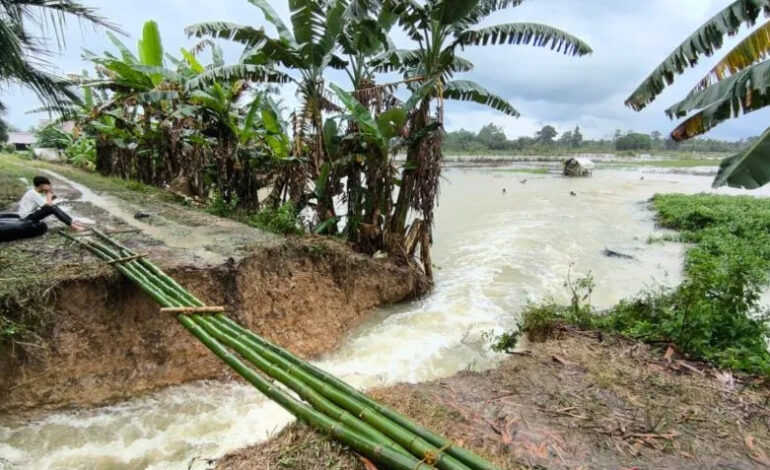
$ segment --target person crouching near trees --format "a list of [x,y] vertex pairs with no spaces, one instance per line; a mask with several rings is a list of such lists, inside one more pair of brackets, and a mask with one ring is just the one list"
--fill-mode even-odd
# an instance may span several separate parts
[[35,222],[39,222],[48,216],[53,215],[63,223],[75,231],[83,231],[84,227],[77,222],[73,221],[71,217],[54,204],[54,196],[51,189],[51,184],[48,178],[41,176],[37,176],[33,178],[33,187],[24,194],[19,203],[18,215],[20,219]]

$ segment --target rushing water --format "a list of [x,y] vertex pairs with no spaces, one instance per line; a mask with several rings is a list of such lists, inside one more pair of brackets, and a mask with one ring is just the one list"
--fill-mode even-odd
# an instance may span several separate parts
[[[437,283],[435,293],[422,300],[383,309],[375,318],[351,334],[345,346],[318,363],[356,386],[368,387],[401,381],[420,382],[447,376],[463,369],[491,367],[499,357],[489,352],[482,333],[512,328],[525,303],[551,297],[563,302],[568,297],[563,285],[571,265],[573,277],[591,272],[597,285],[591,301],[601,308],[656,284],[676,284],[680,281],[682,247],[676,244],[647,244],[648,237],[657,233],[646,201],[655,193],[675,192],[690,193],[710,190],[709,177],[633,171],[597,171],[591,179],[577,179],[482,170],[447,170],[436,220],[434,255]],[[192,468],[205,468],[205,460],[265,439],[291,421],[291,417],[248,385],[201,382],[168,389],[112,406],[86,410],[49,413],[31,418],[5,417],[0,425],[0,468],[61,469],[186,469],[195,458]],[[634,260],[605,257],[605,248],[635,256]]]

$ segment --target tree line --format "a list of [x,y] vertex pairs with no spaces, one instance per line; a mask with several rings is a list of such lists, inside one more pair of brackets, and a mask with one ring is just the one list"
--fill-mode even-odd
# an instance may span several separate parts
[[[392,0],[290,0],[290,26],[282,20],[268,0],[249,0],[276,33],[269,33],[261,26],[210,20],[184,28],[193,43],[175,54],[165,50],[156,23],[147,21],[135,48],[123,41],[120,30],[75,0],[42,2],[0,2],[0,21],[17,35],[0,44],[0,80],[28,85],[51,105],[42,110],[60,113],[61,119],[76,123],[69,137],[49,129],[41,136],[71,152],[82,152],[81,160],[102,173],[184,191],[194,199],[224,212],[229,210],[260,214],[273,210],[283,219],[304,213],[305,230],[340,237],[365,254],[381,250],[410,261],[417,253],[430,277],[433,215],[439,189],[444,133],[444,104],[446,100],[474,102],[510,116],[519,116],[512,104],[475,82],[458,77],[474,67],[460,52],[475,46],[531,45],[571,56],[583,56],[593,51],[578,37],[547,25],[523,22],[486,25],[487,16],[520,5],[520,0],[430,0],[423,2]],[[58,14],[76,16],[106,28],[113,50],[83,52],[93,69],[71,77],[51,77],[37,72],[34,53],[41,50],[27,31],[28,21],[51,22],[51,11],[55,22]],[[275,89],[286,84],[296,85],[299,107],[285,110],[275,99]],[[242,46],[240,58],[232,64],[224,60],[218,44],[222,39]],[[332,70],[344,71],[347,81],[331,84],[326,74]],[[389,36],[396,29],[409,40],[398,49]],[[398,150],[406,154],[405,161],[393,159]]]
[[674,151],[702,153],[739,152],[757,139],[751,138],[741,141],[726,141],[715,139],[694,139],[684,142],[677,142],[670,138],[664,138],[662,134],[656,131],[649,134],[630,130],[625,132],[617,130],[612,138],[600,139],[586,139],[578,126],[573,129],[559,133],[552,125],[545,125],[531,137],[524,136],[513,139],[509,139],[501,127],[493,123],[489,123],[476,132],[469,131],[464,129],[448,132],[444,139],[444,151],[450,154],[481,154],[490,153],[513,154],[544,154],[578,152],[593,153],[612,153],[618,151],[645,152],[654,151]]

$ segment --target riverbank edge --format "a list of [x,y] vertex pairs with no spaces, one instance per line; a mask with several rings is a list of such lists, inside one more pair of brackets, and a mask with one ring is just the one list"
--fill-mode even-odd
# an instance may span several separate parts
[[[443,379],[419,384],[399,384],[370,391],[371,395],[434,430],[490,459],[503,469],[547,468],[552,469],[596,468],[731,468],[761,469],[770,463],[770,430],[767,423],[770,411],[765,405],[770,389],[752,382],[751,378],[736,379],[701,363],[687,361],[675,355],[663,355],[648,345],[621,337],[565,326],[556,336],[543,343],[531,344],[502,359],[497,368],[483,372],[463,371]],[[267,441],[210,461],[216,470],[244,470],[254,468],[308,468],[350,470],[366,470],[371,468],[359,457],[328,437],[301,423],[292,424]]]

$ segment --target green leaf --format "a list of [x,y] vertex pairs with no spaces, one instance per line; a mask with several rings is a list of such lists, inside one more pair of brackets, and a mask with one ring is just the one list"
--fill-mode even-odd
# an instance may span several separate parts
[[333,119],[327,119],[324,123],[323,130],[325,147],[326,145],[327,154],[333,157],[337,155],[337,153],[339,146],[337,141],[338,127],[336,121]]
[[130,49],[111,32],[106,30],[106,34],[109,40],[118,48],[121,53],[122,58],[124,62],[129,63],[133,63],[137,62],[136,56],[130,51]]
[[328,228],[338,223],[341,217],[339,216],[334,216],[327,219],[318,226],[315,230],[315,234],[322,234],[326,232]]
[[451,25],[463,19],[477,7],[479,0],[441,0],[435,5],[433,7],[434,14],[433,15],[435,19],[439,20],[442,25]]
[[712,186],[716,188],[726,185],[737,188],[756,189],[770,182],[770,128],[768,128],[758,140],[748,149],[742,153],[726,159],[722,163]]
[[277,118],[272,109],[268,108],[264,108],[261,110],[261,114],[264,126],[267,131],[274,134],[282,134],[282,129]]
[[[161,38],[156,21],[146,21],[143,27],[142,39],[138,40],[138,45],[140,64],[158,67],[163,67],[163,48]],[[153,74],[151,77],[153,84],[157,86],[163,79],[163,75]]]
[[707,76],[701,80],[691,93],[695,93],[704,89],[719,81],[767,58],[770,48],[770,22],[768,22],[755,30],[736,46],[718,63],[714,66]]
[[715,127],[724,121],[767,106],[770,104],[770,91],[767,78],[770,74],[770,60],[747,68],[738,73],[699,92],[693,93],[682,101],[669,108],[666,112],[671,118],[684,116],[692,110],[703,109],[682,123],[672,132],[672,137],[676,140],[684,140],[704,133]]
[[276,27],[279,37],[283,40],[293,45],[296,45],[294,37],[287,27],[280,18],[280,17],[267,0],[247,0],[260,9],[267,20]]
[[194,55],[182,47],[180,51],[190,67],[194,72],[199,74],[204,72],[205,68],[197,59]]
[[682,74],[687,67],[692,67],[697,64],[700,57],[713,55],[715,51],[723,46],[724,37],[736,34],[743,25],[753,26],[762,11],[767,17],[770,13],[770,0],[738,0],[733,2],[719,12],[700,27],[672,52],[627,99],[625,104],[635,110],[639,111],[654,101],[666,86],[673,83],[677,74]]
[[534,23],[509,23],[491,26],[475,30],[466,30],[458,35],[456,43],[463,46],[481,46],[501,44],[532,45],[539,47],[547,47],[558,52],[562,52],[567,55],[585,55],[593,52],[589,45],[578,38],[557,28],[542,24]]
[[332,83],[330,86],[338,96],[343,104],[352,115],[353,118],[363,133],[375,139],[381,145],[384,140],[377,124],[367,109],[349,93]]
[[187,82],[185,88],[189,90],[211,85],[217,82],[230,82],[236,80],[246,80],[254,82],[281,83],[286,83],[292,81],[291,77],[284,73],[268,67],[260,65],[242,64],[224,66],[215,68],[208,70]]
[[331,166],[330,162],[324,162],[320,169],[318,177],[315,184],[315,194],[318,199],[324,199],[326,191],[326,187],[329,175],[331,171]]
[[510,116],[518,117],[519,113],[508,101],[501,97],[490,92],[475,82],[464,80],[455,80],[446,84],[444,91],[444,98],[462,101],[469,101],[484,105]]
[[398,135],[403,128],[407,117],[407,113],[404,109],[397,107],[393,107],[379,115],[377,118],[377,124],[381,133],[386,139],[390,139]]

